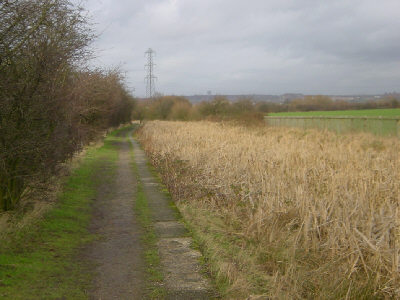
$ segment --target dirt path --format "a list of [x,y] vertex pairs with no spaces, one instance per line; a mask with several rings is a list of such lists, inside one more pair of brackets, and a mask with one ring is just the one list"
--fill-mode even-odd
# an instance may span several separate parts
[[[93,288],[90,292],[90,299],[102,300],[115,299],[146,299],[146,264],[144,260],[145,249],[141,242],[141,237],[144,232],[134,213],[134,206],[137,189],[137,179],[141,183],[150,212],[153,225],[157,238],[157,246],[160,259],[166,293],[166,299],[214,299],[210,282],[201,272],[201,267],[199,263],[200,252],[191,248],[192,240],[183,224],[179,222],[177,212],[171,208],[168,198],[161,192],[161,186],[148,168],[145,154],[131,137],[128,141],[122,141],[118,143],[119,157],[116,170],[111,163],[104,162],[104,168],[94,176],[100,181],[97,197],[94,203],[94,213],[91,228],[92,232],[99,235],[99,239],[92,243],[87,252],[87,258],[95,264]],[[131,142],[133,145],[134,159],[138,172],[138,178],[134,175],[131,163]]]
[[[134,199],[136,191],[135,180],[130,163],[130,146],[128,142],[122,142],[119,146],[119,157],[116,171],[109,167],[104,168],[97,176],[101,183],[95,203],[95,211],[91,228],[93,232],[100,235],[100,239],[91,246],[89,252],[89,257],[93,260],[96,267],[94,286],[90,296],[91,299],[142,299],[144,291],[145,266],[142,253],[143,249],[140,241],[141,229],[135,218],[133,207]],[[112,172],[117,172],[112,176]]]

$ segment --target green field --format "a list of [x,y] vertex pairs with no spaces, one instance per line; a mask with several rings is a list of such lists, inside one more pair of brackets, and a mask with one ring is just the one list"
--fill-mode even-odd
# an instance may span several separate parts
[[270,116],[355,116],[360,117],[365,116],[372,117],[376,116],[377,117],[381,116],[384,117],[400,117],[400,107],[395,109],[376,109],[362,110],[358,110],[326,111],[320,111],[298,112],[287,112],[273,113],[267,114]]
[[400,137],[400,109],[373,109],[369,110],[359,110],[337,111],[321,111],[299,112],[294,112],[272,113],[265,117],[268,125],[273,126],[296,127],[307,129],[315,128],[325,130],[331,130],[338,133],[355,132],[369,132],[381,136],[396,136]]

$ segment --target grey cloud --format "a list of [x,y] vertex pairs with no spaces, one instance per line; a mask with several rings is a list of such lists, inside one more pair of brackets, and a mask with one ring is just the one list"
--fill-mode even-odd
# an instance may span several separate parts
[[250,1],[228,0],[101,0],[88,0],[87,5],[93,16],[97,30],[104,32],[94,46],[100,50],[96,64],[117,65],[122,63],[127,72],[128,81],[135,87],[139,96],[144,94],[144,51],[150,46],[157,51],[156,61],[157,87],[159,92],[181,94],[205,93],[209,89],[217,93],[279,93],[292,92],[315,93],[374,93],[398,90],[400,77],[400,17],[400,1],[396,0],[341,0],[331,1],[309,0],[254,0]]

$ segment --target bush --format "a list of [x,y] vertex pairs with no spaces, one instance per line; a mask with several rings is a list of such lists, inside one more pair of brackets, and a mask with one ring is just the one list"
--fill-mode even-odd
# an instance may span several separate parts
[[143,100],[138,106],[133,116],[137,119],[140,120],[146,119],[151,120],[157,119],[162,120],[188,120],[190,117],[192,106],[190,102],[186,98],[179,96],[159,96],[155,98],[148,100]]
[[130,111],[132,107],[132,99],[124,89],[118,72],[104,72],[100,71],[90,72],[77,68],[89,55],[87,47],[94,37],[80,8],[67,0],[11,0],[0,3],[0,183],[0,210],[9,210],[15,208],[22,196],[39,182],[44,182],[57,171],[57,165],[70,157],[94,136],[96,131],[130,120]]

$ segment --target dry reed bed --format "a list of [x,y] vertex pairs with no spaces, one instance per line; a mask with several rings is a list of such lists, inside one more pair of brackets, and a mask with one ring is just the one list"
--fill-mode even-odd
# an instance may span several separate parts
[[[170,122],[155,121],[146,123],[139,133],[139,137],[145,149],[162,174],[166,183],[176,199],[210,211],[224,217],[225,223],[236,230],[235,235],[246,241],[241,247],[255,244],[266,252],[263,259],[257,259],[261,271],[270,276],[267,295],[278,298],[356,298],[373,296],[382,297],[400,297],[399,283],[400,215],[399,211],[400,193],[400,141],[396,139],[381,139],[367,134],[339,135],[329,132],[305,131],[294,129],[258,127],[251,128],[207,122]],[[226,271],[226,277],[235,276]],[[240,271],[246,273],[246,265]]]

